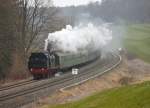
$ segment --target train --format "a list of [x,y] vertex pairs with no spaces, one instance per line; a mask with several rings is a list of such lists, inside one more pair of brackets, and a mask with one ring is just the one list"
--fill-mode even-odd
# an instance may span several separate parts
[[35,52],[31,53],[30,58],[29,56],[28,66],[29,70],[32,75],[34,79],[48,78],[53,76],[58,72],[67,72],[65,71],[73,68],[77,68],[81,66],[91,62],[99,58],[100,58],[101,54],[100,51],[96,50],[97,51],[89,51],[85,53],[85,52],[76,53],[62,52],[58,51],[52,52],[51,53],[47,51],[48,52]]

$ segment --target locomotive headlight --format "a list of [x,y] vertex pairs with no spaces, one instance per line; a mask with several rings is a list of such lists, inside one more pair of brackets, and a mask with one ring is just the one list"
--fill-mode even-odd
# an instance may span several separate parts
[[30,70],[31,71],[33,71],[32,67]]
[[42,71],[44,71],[44,68],[42,68]]

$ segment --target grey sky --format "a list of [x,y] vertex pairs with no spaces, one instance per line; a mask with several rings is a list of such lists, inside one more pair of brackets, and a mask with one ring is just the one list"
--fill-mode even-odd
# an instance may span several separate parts
[[81,5],[85,5],[91,2],[93,2],[97,1],[101,2],[101,0],[53,0],[54,5],[56,6],[60,6],[61,7],[73,5],[76,6]]

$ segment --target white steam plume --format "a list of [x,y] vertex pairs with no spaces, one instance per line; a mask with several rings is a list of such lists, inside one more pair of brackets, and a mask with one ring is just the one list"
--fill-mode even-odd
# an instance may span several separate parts
[[50,42],[50,44],[54,43],[53,47],[56,49],[60,50],[64,52],[68,52],[77,53],[77,52],[82,50],[87,51],[91,50],[100,49],[108,44],[112,39],[112,31],[109,29],[107,24],[98,26],[96,26],[91,23],[90,23],[86,25],[79,24],[81,25],[74,27],[73,27],[69,25],[66,26],[66,28],[61,30],[62,31],[57,31],[53,33],[49,33],[47,40],[46,38],[45,46],[45,50],[47,50],[47,47]]

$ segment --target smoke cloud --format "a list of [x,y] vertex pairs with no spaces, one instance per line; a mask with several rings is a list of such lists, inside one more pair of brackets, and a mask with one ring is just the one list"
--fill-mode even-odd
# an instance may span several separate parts
[[80,24],[77,26],[73,27],[69,25],[65,26],[67,27],[61,30],[62,31],[57,31],[53,33],[49,33],[48,37],[45,42],[45,50],[47,50],[48,44],[53,44],[54,49],[60,50],[64,52],[79,53],[77,52],[84,51],[98,50],[102,50],[101,49],[109,44],[113,37],[112,34],[113,34],[111,29],[109,28],[109,24],[102,24],[98,26],[92,23],[87,23],[89,24]]

